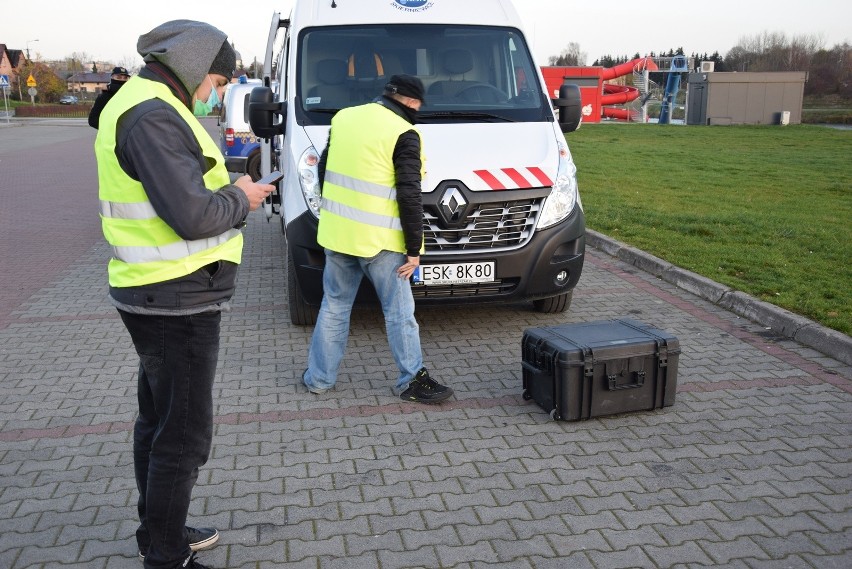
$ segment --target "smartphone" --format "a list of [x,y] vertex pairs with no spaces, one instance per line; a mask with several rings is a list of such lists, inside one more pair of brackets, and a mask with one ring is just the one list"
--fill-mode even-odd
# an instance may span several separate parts
[[283,178],[283,173],[278,171],[274,171],[259,179],[256,183],[261,184],[274,184]]

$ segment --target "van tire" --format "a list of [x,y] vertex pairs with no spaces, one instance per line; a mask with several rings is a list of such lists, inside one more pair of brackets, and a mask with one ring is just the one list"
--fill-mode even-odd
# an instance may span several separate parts
[[257,149],[250,154],[246,162],[246,172],[251,178],[255,182],[262,177],[261,168],[261,153],[259,149]]
[[571,304],[573,295],[573,289],[565,293],[552,297],[543,299],[535,300],[533,304],[536,311],[542,313],[561,313],[567,311]]
[[304,326],[316,324],[319,309],[306,303],[302,294],[296,275],[295,264],[293,260],[292,253],[288,249],[287,271],[288,293],[288,299],[291,324]]

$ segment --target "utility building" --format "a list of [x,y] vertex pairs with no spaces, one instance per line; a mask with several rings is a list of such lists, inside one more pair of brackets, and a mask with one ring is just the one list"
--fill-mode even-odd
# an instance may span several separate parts
[[687,125],[774,124],[801,124],[804,85],[807,78],[807,72],[701,72],[688,74]]

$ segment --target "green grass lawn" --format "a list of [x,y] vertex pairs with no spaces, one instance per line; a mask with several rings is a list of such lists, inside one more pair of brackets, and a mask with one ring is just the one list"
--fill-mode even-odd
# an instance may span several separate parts
[[839,97],[835,95],[827,96],[806,96],[803,103],[802,114],[802,123],[813,124],[852,124],[852,100]]
[[588,227],[682,267],[848,334],[852,332],[852,132],[811,125],[717,127],[610,123],[585,126],[567,136],[578,170],[578,179]]

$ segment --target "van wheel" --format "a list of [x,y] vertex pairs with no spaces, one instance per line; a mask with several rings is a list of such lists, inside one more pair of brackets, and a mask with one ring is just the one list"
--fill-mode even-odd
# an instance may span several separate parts
[[291,251],[288,250],[287,272],[288,292],[288,300],[291,323],[295,325],[312,325],[316,324],[319,309],[306,303],[303,296],[296,276],[295,265],[293,260]]
[[552,297],[533,301],[534,308],[537,312],[546,313],[561,313],[567,311],[571,304],[573,295],[573,289],[565,293]]
[[260,150],[256,150],[249,155],[246,164],[246,174],[250,175],[251,179],[255,182],[262,177],[261,170],[261,155]]

